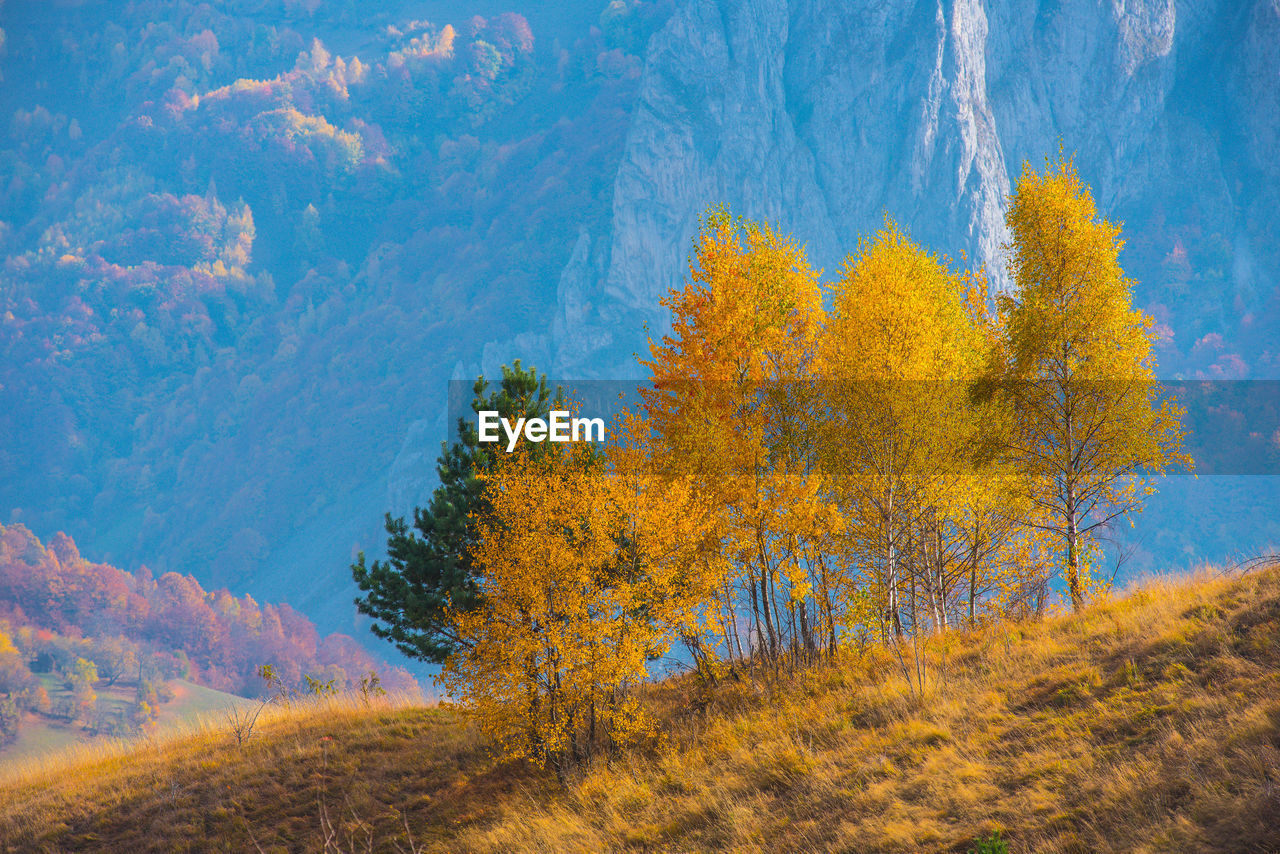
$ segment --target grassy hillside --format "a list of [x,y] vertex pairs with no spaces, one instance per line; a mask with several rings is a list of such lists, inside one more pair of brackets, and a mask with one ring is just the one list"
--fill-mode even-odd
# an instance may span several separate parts
[[[58,750],[104,744],[112,741],[111,737],[90,735],[80,724],[28,712],[23,718],[16,740],[0,747],[0,775],[11,765],[19,765]],[[156,722],[158,735],[175,731],[185,732],[203,720],[223,717],[231,709],[251,707],[256,704],[251,700],[176,678],[167,683],[173,698],[159,707]],[[126,714],[135,697],[136,683],[132,682],[98,690],[98,708],[107,710],[116,715]],[[47,690],[55,700],[71,694],[60,681],[47,675],[41,678]]]
[[702,696],[685,680],[654,686],[649,701],[656,710],[699,708],[665,715],[662,742],[587,770],[563,787],[530,769],[497,764],[457,712],[391,703],[368,707],[354,699],[271,711],[254,737],[239,747],[224,725],[128,751],[83,754],[27,770],[0,783],[0,845],[10,850],[182,851],[187,850],[410,850],[480,851],[719,850],[961,851],[999,829],[1014,852],[1176,851],[1280,851],[1280,569],[1238,577],[1156,582],[1078,616],[955,636],[931,672],[932,689],[917,703],[892,658],[869,651],[832,668],[767,683],[733,680]]

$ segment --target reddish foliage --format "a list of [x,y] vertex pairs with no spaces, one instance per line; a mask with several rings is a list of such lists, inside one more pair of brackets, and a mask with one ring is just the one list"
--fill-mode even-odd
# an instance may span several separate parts
[[413,680],[402,669],[388,671],[348,636],[336,634],[321,638],[312,622],[287,605],[260,605],[249,596],[237,597],[225,590],[205,591],[194,578],[169,571],[155,580],[146,568],[134,573],[83,559],[71,538],[59,532],[46,547],[23,525],[0,526],[0,600],[6,604],[5,615],[15,626],[28,625],[45,635],[73,637],[123,636],[161,657],[174,658],[174,671],[187,668],[186,678],[223,690],[251,693],[260,687],[255,668],[269,662],[293,686],[300,683],[304,674],[321,674],[341,688],[354,687],[369,670],[384,672],[383,681],[391,687],[408,688]]

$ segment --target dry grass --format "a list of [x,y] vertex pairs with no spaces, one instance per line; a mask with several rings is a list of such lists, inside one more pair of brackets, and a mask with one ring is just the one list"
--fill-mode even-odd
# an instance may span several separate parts
[[341,850],[394,850],[392,843],[406,844],[406,823],[418,844],[450,838],[458,825],[485,819],[498,797],[510,791],[519,778],[508,769],[498,772],[469,725],[452,712],[393,697],[366,703],[352,696],[266,708],[251,738],[239,745],[227,721],[213,717],[188,731],[145,744],[96,746],[15,769],[0,783],[0,851],[324,851],[323,814],[334,824]]
[[319,804],[345,824],[344,849],[395,850],[406,843],[405,826],[431,850],[505,852],[635,850],[965,851],[978,836],[1001,829],[1014,852],[1280,851],[1280,570],[1231,579],[1157,580],[1077,617],[948,636],[935,653],[934,686],[920,702],[887,656],[871,653],[771,684],[728,682],[707,696],[683,679],[653,687],[648,704],[663,721],[661,743],[586,770],[565,789],[489,758],[470,728],[451,712],[393,705],[368,710],[350,702],[278,714],[243,748],[217,726],[149,748],[64,762],[0,786],[0,844],[15,850],[255,850],[321,850]]

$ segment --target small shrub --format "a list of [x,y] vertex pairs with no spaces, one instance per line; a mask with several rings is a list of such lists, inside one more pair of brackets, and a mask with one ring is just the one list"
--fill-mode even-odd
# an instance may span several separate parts
[[975,847],[969,849],[968,854],[1009,854],[1009,848],[1007,842],[1002,839],[1001,832],[997,830],[992,835],[980,837],[975,840]]
[[292,692],[280,676],[272,664],[262,664],[257,669],[257,674],[264,683],[265,691],[270,701],[287,706]]
[[382,684],[380,677],[375,670],[370,670],[368,674],[360,679],[359,686],[359,691],[363,702],[366,706],[370,704],[372,698],[377,697],[384,697],[387,693]]
[[327,680],[323,680],[304,673],[304,678],[307,689],[307,693],[312,696],[321,697],[334,696],[337,692],[336,680],[332,678]]

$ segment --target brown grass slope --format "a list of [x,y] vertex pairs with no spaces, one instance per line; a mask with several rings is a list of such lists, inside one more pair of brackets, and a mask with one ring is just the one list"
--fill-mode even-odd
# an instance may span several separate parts
[[529,769],[496,763],[457,713],[393,704],[368,709],[354,700],[275,711],[251,740],[239,746],[225,726],[211,725],[185,739],[48,763],[0,783],[0,848],[10,851],[326,851],[366,851],[427,850],[456,851],[966,851],[977,837],[1001,828],[1013,852],[1198,851],[1280,852],[1280,569],[1238,577],[1154,582],[1081,615],[948,637],[934,661],[932,689],[916,702],[892,659],[872,653],[768,684],[740,679],[702,693],[687,679],[656,685],[649,700],[664,735],[652,745],[586,770],[564,788]]

